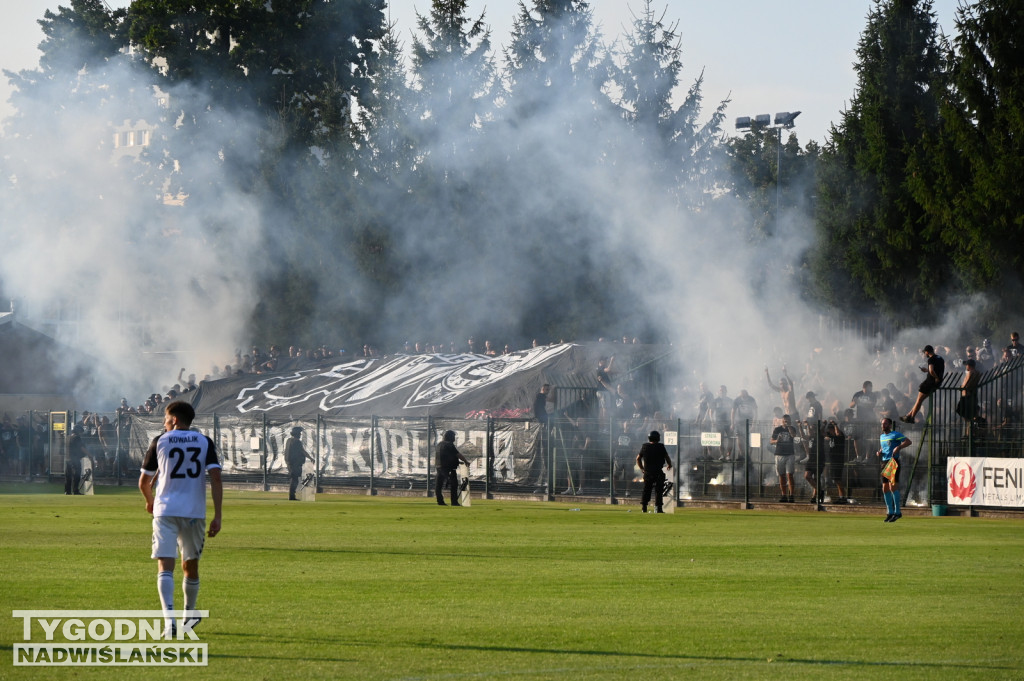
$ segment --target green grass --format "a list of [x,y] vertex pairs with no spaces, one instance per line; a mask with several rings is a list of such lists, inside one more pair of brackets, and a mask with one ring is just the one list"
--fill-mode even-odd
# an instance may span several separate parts
[[[212,613],[197,632],[209,646],[209,667],[186,672],[195,679],[569,679],[958,679],[1024,679],[1024,521],[919,517],[885,525],[877,515],[679,509],[675,515],[647,515],[623,507],[475,500],[469,509],[439,508],[429,499],[320,495],[316,504],[288,503],[281,494],[226,492],[224,532],[206,544],[199,605]],[[21,622],[9,617],[12,609],[156,609],[155,564],[149,557],[150,524],[137,490],[102,488],[93,498],[65,497],[54,488],[0,487],[0,647],[0,679],[181,679],[181,668],[13,668],[11,645],[21,639]]]

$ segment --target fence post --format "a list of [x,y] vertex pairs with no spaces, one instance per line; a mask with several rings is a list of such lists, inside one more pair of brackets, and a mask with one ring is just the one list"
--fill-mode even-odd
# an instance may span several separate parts
[[375,466],[377,450],[377,432],[378,416],[371,416],[370,458],[370,472],[369,495],[376,495],[375,484]]
[[426,495],[428,498],[431,494],[431,479],[433,459],[432,454],[435,447],[433,436],[435,432],[434,420],[432,416],[428,416],[427,445],[427,474]]
[[[34,477],[33,458],[33,453],[36,436],[34,425],[34,410],[29,410],[28,415],[27,436],[27,451],[28,455],[27,462],[26,479],[30,480]],[[47,463],[47,482],[53,482],[53,456],[52,447],[49,447],[48,455],[49,459]],[[69,436],[73,421],[65,424],[64,441],[66,442]],[[51,434],[47,431],[47,440],[49,441]],[[48,428],[50,428],[48,417]]]
[[494,465],[494,436],[495,430],[493,417],[488,416],[487,421],[486,439],[485,474],[485,483],[484,498],[491,499],[490,485],[492,480]]
[[267,435],[268,429],[266,412],[262,413],[262,431],[261,452],[260,452],[263,474],[263,491],[269,491],[268,476],[268,444]]
[[609,492],[609,504],[616,504],[614,482],[614,443],[613,420],[610,411],[608,415],[608,470]]
[[315,450],[314,455],[315,461],[314,488],[317,494],[322,492],[320,481],[321,459],[321,453],[320,449],[322,428],[321,430],[322,416],[319,412],[316,417],[315,432]]
[[542,439],[545,445],[548,472],[547,479],[546,500],[550,501],[554,499],[556,474],[556,453],[555,448],[552,443],[551,430],[551,421],[554,414],[550,414],[546,423],[542,424]]
[[675,477],[674,490],[675,500],[678,504],[680,497],[681,486],[682,450],[682,431],[681,433],[682,422],[682,418],[677,418],[676,431],[676,456]]
[[750,468],[749,462],[750,458],[750,419],[745,419],[744,448],[744,509],[751,509],[750,498],[749,474]]
[[[936,465],[934,447],[935,433],[934,425],[932,421],[932,408],[933,402],[931,398],[928,401],[928,415],[925,420],[922,430],[922,447],[925,443],[926,437],[928,444],[927,490],[928,504],[931,505],[935,503],[936,499],[934,495],[934,477],[936,469]],[[909,494],[909,485],[905,491]]]
[[219,417],[215,411],[213,414],[213,423],[212,434],[214,443],[219,456],[223,475],[223,468],[227,455],[226,448],[222,447],[219,424]]

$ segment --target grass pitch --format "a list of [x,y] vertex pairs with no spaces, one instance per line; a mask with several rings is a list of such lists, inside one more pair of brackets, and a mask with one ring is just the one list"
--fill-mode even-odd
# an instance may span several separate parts
[[96,497],[64,497],[54,488],[0,485],[0,604],[6,612],[0,620],[0,679],[345,679],[371,680],[534,679],[881,679],[1024,680],[1024,521],[926,517],[884,524],[881,516],[680,509],[675,515],[644,515],[629,507],[476,500],[466,509],[435,506],[432,499],[321,495],[314,505],[285,501],[282,494],[225,492],[224,532],[208,542],[201,566],[200,606],[211,614],[196,632],[209,647],[208,668],[28,668],[12,666],[12,644],[21,641],[21,621],[9,617],[13,609],[158,609],[154,564],[150,557],[150,521],[136,490],[99,488]]

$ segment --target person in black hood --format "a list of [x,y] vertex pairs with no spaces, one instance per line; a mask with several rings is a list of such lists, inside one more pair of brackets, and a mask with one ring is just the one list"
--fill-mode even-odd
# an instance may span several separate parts
[[653,492],[655,496],[656,513],[663,513],[662,502],[662,491],[665,485],[665,466],[671,471],[672,465],[668,452],[660,440],[660,433],[656,431],[651,431],[648,437],[648,443],[643,444],[636,460],[637,465],[643,473],[642,511],[646,513]]
[[458,482],[457,469],[460,463],[468,466],[469,462],[458,450],[455,445],[455,431],[449,430],[443,434],[442,441],[438,443],[437,448],[435,465],[437,469],[436,490],[436,498],[438,505],[446,505],[443,496],[443,490],[446,480],[449,484],[451,496],[451,506],[458,506]]

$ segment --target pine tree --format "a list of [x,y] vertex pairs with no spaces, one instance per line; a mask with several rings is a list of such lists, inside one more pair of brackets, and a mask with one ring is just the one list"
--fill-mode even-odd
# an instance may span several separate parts
[[443,163],[457,156],[472,153],[472,138],[491,113],[489,101],[494,77],[494,66],[490,51],[490,30],[485,23],[483,14],[474,20],[467,14],[468,0],[433,0],[429,16],[416,15],[420,35],[414,36],[412,51],[413,72],[419,86],[420,105],[423,112],[423,141],[435,156],[441,154]]
[[372,172],[376,180],[386,185],[399,185],[406,181],[401,178],[413,170],[416,152],[415,139],[411,126],[418,116],[416,96],[409,84],[409,76],[404,63],[402,44],[395,24],[390,24],[377,46],[377,56],[372,67],[365,75],[373,87],[361,97],[361,122],[366,143],[362,166]]
[[1024,184],[1020,181],[1024,174],[1024,6],[1022,0],[983,0],[958,8],[956,21],[957,31],[949,59],[952,65],[952,82],[942,108],[943,128],[930,139],[929,154],[916,165],[911,183],[916,195],[943,225],[942,239],[956,272],[968,291],[993,291],[1005,303],[1016,304],[1019,299],[1024,272],[1024,251],[1017,247],[1024,232]]
[[621,106],[635,133],[635,140],[656,165],[655,173],[674,178],[673,185],[685,205],[694,207],[702,203],[710,186],[712,174],[712,156],[717,143],[728,100],[722,101],[704,124],[698,121],[701,113],[703,73],[699,75],[678,107],[674,106],[673,100],[683,67],[681,46],[678,34],[678,22],[665,25],[665,11],[660,16],[655,13],[651,0],[644,0],[641,11],[635,15],[631,29],[625,36],[625,48],[620,55],[621,65],[617,72]]
[[[612,110],[611,103],[602,90],[612,76],[611,58],[602,44],[600,33],[593,24],[593,12],[585,0],[533,0],[531,8],[519,1],[509,46],[505,48],[504,86],[509,100],[505,117],[519,123],[534,116],[556,117],[551,123],[559,126],[568,135],[585,125],[592,127],[595,123],[595,115],[606,114]],[[583,116],[583,121],[572,119]]]
[[908,181],[925,150],[925,141],[938,129],[940,96],[943,89],[943,62],[931,0],[875,0],[856,51],[857,91],[839,123],[831,128],[820,168],[817,224],[821,243],[812,263],[816,285],[824,302],[845,310],[880,310],[904,320],[919,321],[931,315],[948,280],[947,260],[939,236],[939,224],[913,195]]

